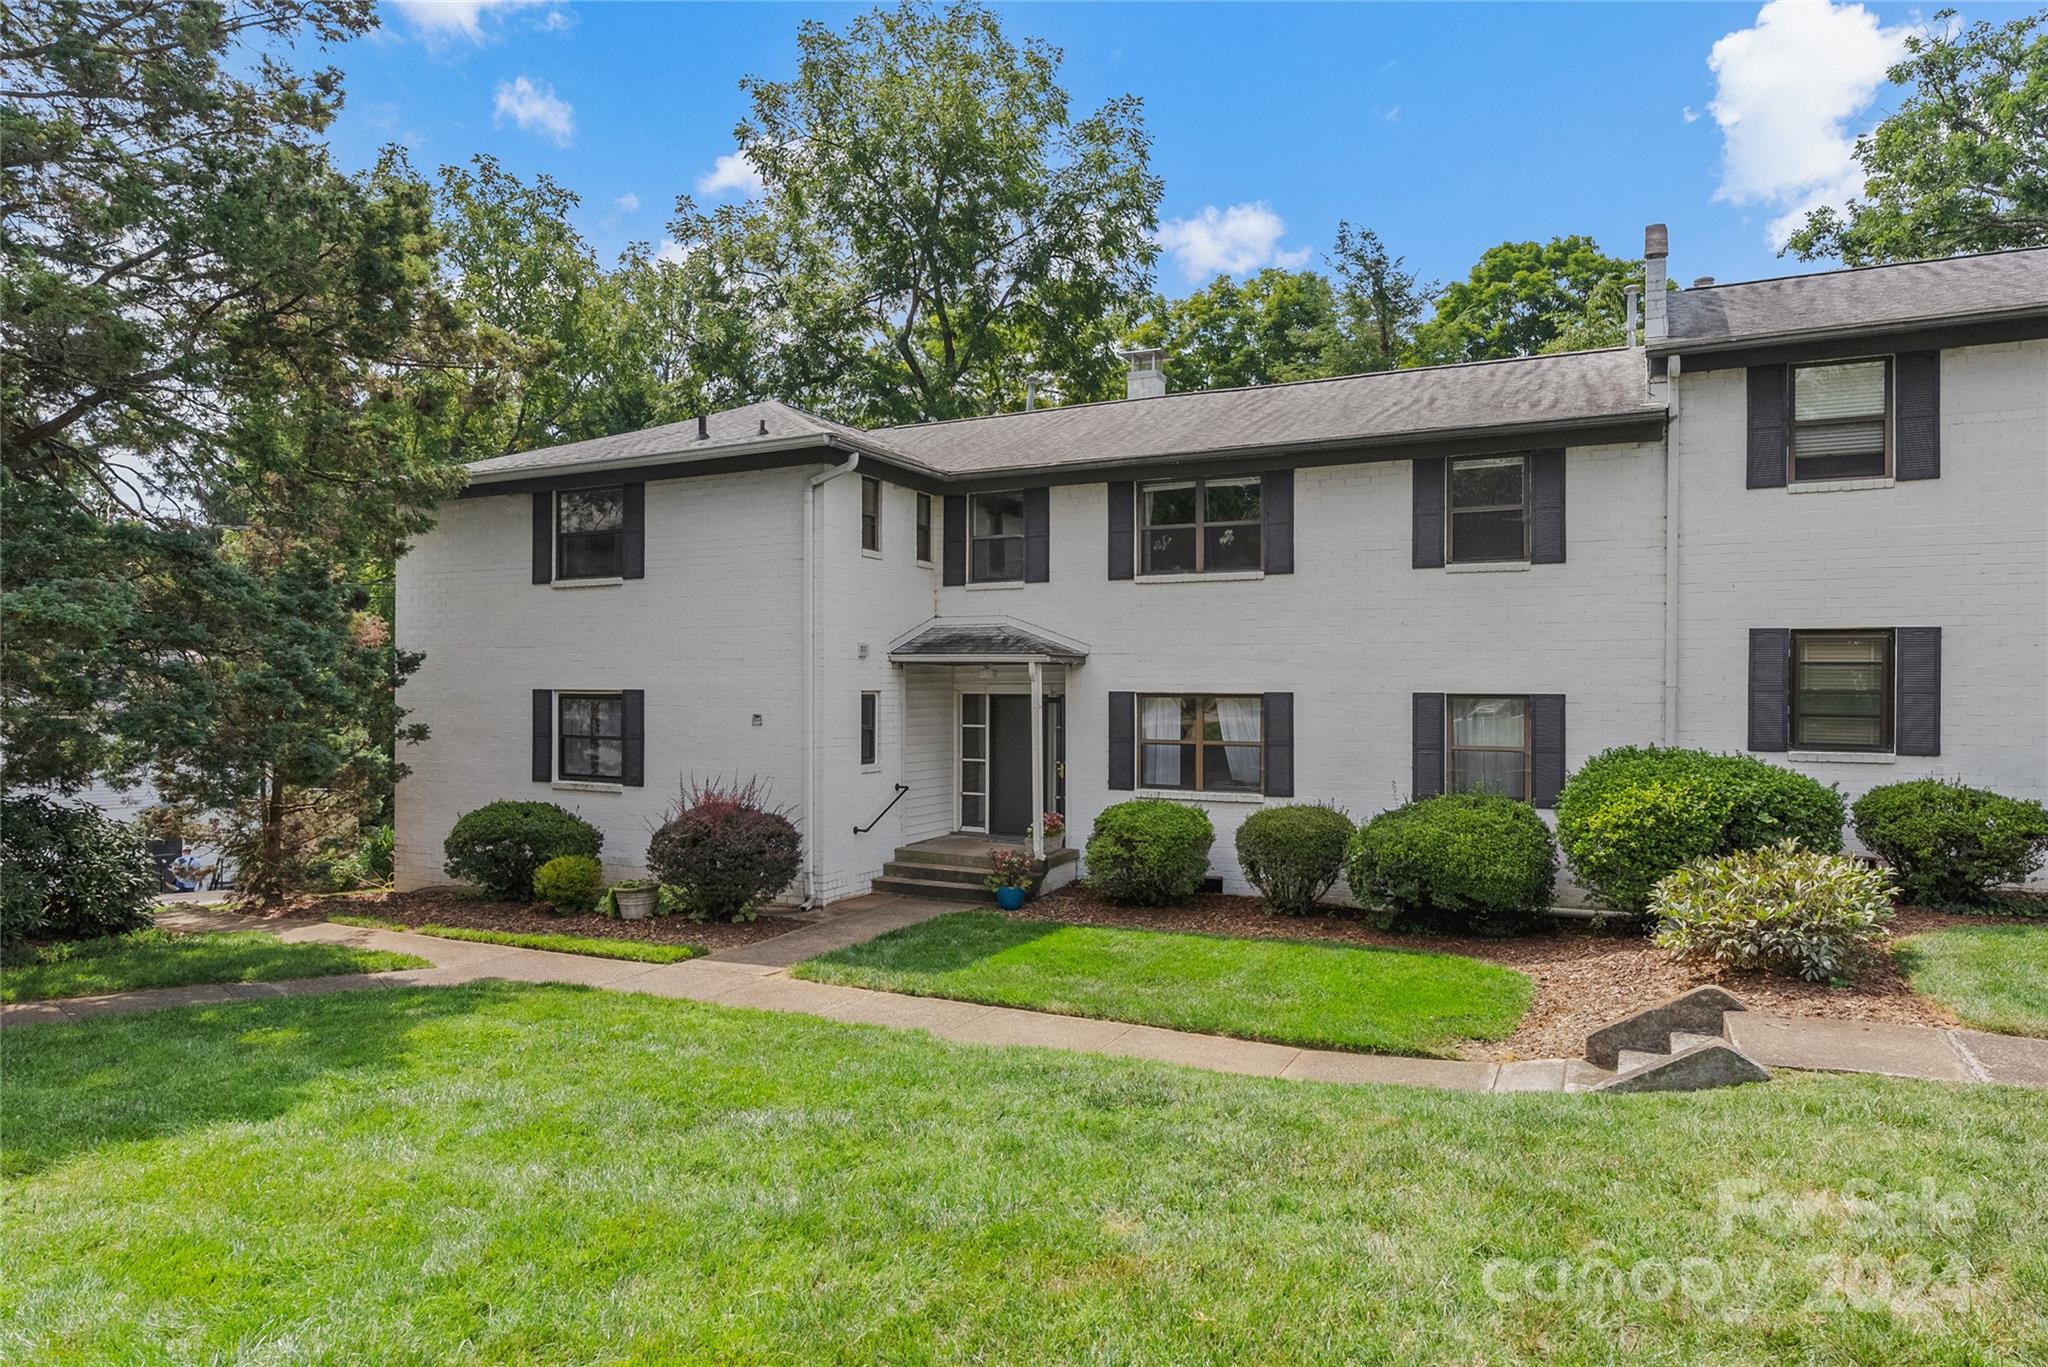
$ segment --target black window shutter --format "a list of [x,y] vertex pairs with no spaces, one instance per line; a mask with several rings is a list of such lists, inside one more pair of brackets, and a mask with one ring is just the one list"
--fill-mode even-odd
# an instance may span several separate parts
[[1445,717],[1446,695],[1442,693],[1414,693],[1413,701],[1413,798],[1441,795],[1445,789]]
[[1435,568],[1445,566],[1445,537],[1446,463],[1443,458],[1416,459],[1413,469],[1413,568]]
[[1565,779],[1565,722],[1566,700],[1565,695],[1532,695],[1530,699],[1532,754],[1531,802],[1537,808],[1553,808]]
[[1782,752],[1789,749],[1790,711],[1790,629],[1752,629],[1750,633],[1748,681],[1748,749],[1755,752]]
[[554,525],[553,494],[548,492],[539,492],[532,495],[532,582],[536,584],[550,583],[552,579]]
[[644,786],[644,690],[622,690],[622,760],[621,783],[626,786]]
[[1131,791],[1135,786],[1135,696],[1132,692],[1112,692],[1108,694],[1109,716],[1108,720],[1109,760],[1108,789]]
[[1261,504],[1264,525],[1262,532],[1265,573],[1270,574],[1294,574],[1294,473],[1291,469],[1266,472],[1262,477]]
[[1565,454],[1563,448],[1534,451],[1529,458],[1530,472],[1530,556],[1532,563],[1563,563],[1566,559],[1566,519]]
[[1262,695],[1262,729],[1265,753],[1264,793],[1268,796],[1291,797],[1295,795],[1294,768],[1294,697],[1292,693],[1270,692]]
[[1134,507],[1135,483],[1128,481],[1109,483],[1107,487],[1108,504],[1107,577],[1111,580],[1132,580],[1135,573]]
[[1747,488],[1778,488],[1786,485],[1787,445],[1786,411],[1788,371],[1784,365],[1752,366],[1747,371],[1748,439],[1747,450]]
[[624,486],[623,529],[621,544],[621,573],[623,578],[632,579],[644,578],[645,548],[645,534],[644,483],[630,483]]
[[1894,749],[1899,755],[1934,756],[1940,753],[1941,627],[1903,627],[1896,630],[1896,662],[1897,693]]
[[967,532],[967,497],[960,495],[949,495],[944,498],[942,540],[942,584],[946,586],[959,586],[966,584]]
[[1895,478],[1899,480],[1935,479],[1940,477],[1940,352],[1899,353],[1895,362]]
[[1023,498],[1025,533],[1025,582],[1049,582],[1049,489],[1043,486],[1024,490]]
[[531,777],[533,782],[550,782],[553,777],[553,742],[554,698],[553,691],[548,689],[533,689],[531,697],[532,705],[532,736]]

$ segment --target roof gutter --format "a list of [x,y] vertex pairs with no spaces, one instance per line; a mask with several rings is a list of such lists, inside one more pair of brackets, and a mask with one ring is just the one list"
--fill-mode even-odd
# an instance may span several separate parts
[[818,557],[818,490],[825,484],[857,470],[863,454],[855,450],[844,463],[808,477],[804,488],[802,503],[803,528],[802,585],[803,636],[802,663],[804,701],[804,839],[805,867],[803,908],[808,909],[817,904],[821,863],[820,838],[823,827],[818,818],[818,714],[820,691],[817,678],[820,650],[817,617],[818,593],[815,585]]
[[2048,316],[2048,309],[2036,303],[2021,307],[1999,310],[1973,310],[1968,312],[1912,318],[1893,319],[1706,341],[1690,341],[1674,337],[1651,343],[1645,349],[1653,356],[1723,352],[1837,339],[1851,339],[1948,326],[2011,321]]
[[670,448],[606,460],[555,463],[507,468],[470,475],[470,485],[477,486],[531,479],[628,471],[664,461],[692,457],[769,455],[818,449],[867,455],[942,479],[945,473],[915,459],[872,446],[854,443],[832,433],[808,433],[789,438],[757,439],[705,448],[692,446]]

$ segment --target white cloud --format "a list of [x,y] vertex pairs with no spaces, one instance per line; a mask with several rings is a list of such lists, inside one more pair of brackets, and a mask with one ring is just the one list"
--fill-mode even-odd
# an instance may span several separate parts
[[699,194],[711,196],[730,191],[738,191],[750,197],[760,195],[765,187],[757,171],[741,152],[717,156],[713,169],[700,175],[695,184]]
[[[541,4],[544,0],[389,0],[429,43],[457,41],[480,43],[486,39],[485,22],[486,16],[498,16]],[[557,11],[551,11],[542,26],[552,28]]]
[[1190,281],[1203,281],[1217,274],[1238,275],[1269,265],[1295,270],[1307,263],[1313,253],[1309,248],[1283,249],[1278,245],[1287,228],[1283,219],[1264,201],[1233,205],[1221,210],[1211,204],[1192,217],[1165,221],[1156,235],[1160,246],[1170,253]]
[[680,244],[669,238],[662,238],[655,254],[655,260],[680,265],[686,260],[686,253]]
[[1901,54],[1907,29],[1882,27],[1876,15],[1859,4],[1807,3],[1803,0],[1771,0],[1759,10],[1754,27],[1729,33],[1716,42],[1707,61],[1717,80],[1716,93],[1708,108],[1723,133],[1723,165],[1716,199],[1740,205],[1760,205],[1776,213],[1767,230],[1771,245],[1780,247],[1812,207],[1842,203],[1862,191],[1862,175],[1852,153],[1860,121],[1885,81],[1886,70]]
[[499,83],[496,91],[493,123],[500,125],[509,118],[522,130],[539,134],[564,147],[570,146],[574,136],[574,111],[571,105],[556,96],[551,85],[537,84],[524,74],[511,81]]
[[1690,106],[1683,106],[1681,112],[1683,121],[1687,124],[1695,123],[1701,116],[1699,111]]
[[621,214],[629,214],[636,213],[642,205],[637,193],[628,192],[617,196],[613,202],[614,209]]

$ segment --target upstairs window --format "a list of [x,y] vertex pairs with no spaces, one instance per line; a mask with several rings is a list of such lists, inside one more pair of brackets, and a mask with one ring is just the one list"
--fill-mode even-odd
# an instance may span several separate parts
[[1889,473],[1889,434],[1890,366],[1885,359],[1795,366],[1791,371],[1792,390],[1791,481],[1800,482],[1882,477]]
[[618,695],[563,694],[557,694],[559,749],[557,778],[572,781],[621,782],[624,772],[624,699]]
[[559,492],[556,503],[556,579],[614,578],[622,576],[625,511],[625,487],[613,487]]
[[1529,701],[1523,696],[1447,696],[1446,792],[1487,792],[1527,801],[1530,793],[1533,751]]
[[880,553],[880,531],[882,496],[882,485],[878,479],[862,476],[861,481],[861,546],[864,551]]
[[1449,464],[1447,487],[1447,564],[1528,561],[1528,458],[1517,455],[1452,460]]
[[932,563],[932,522],[933,502],[930,494],[918,493],[915,500],[915,550],[918,563],[928,565]]
[[1892,749],[1892,633],[1888,631],[1793,632],[1792,642],[1791,748],[1826,751],[1888,751]]
[[1142,564],[1140,574],[1159,575],[1256,571],[1262,569],[1262,482],[1257,476],[1148,483],[1140,486]]
[[970,582],[1022,581],[1025,573],[1025,523],[1024,496],[1021,490],[995,493],[978,493],[970,496],[969,526]]
[[1261,696],[1144,695],[1139,698],[1139,782],[1144,787],[1200,791],[1258,793],[1264,789],[1263,709]]

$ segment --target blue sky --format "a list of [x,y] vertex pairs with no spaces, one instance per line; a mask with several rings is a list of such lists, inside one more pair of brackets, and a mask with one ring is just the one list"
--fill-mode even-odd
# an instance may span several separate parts
[[[1838,199],[1850,186],[1849,142],[1883,115],[1895,95],[1881,77],[1921,9],[1774,0],[1771,4],[1503,5],[1000,4],[1012,37],[1035,35],[1065,49],[1064,82],[1083,110],[1126,91],[1142,97],[1165,190],[1160,287],[1179,295],[1223,270],[1319,260],[1340,217],[1373,228],[1427,278],[1461,277],[1484,248],[1504,240],[1588,232],[1614,255],[1638,255],[1645,222],[1670,224],[1675,278],[1742,279],[1819,268],[1776,257],[1773,244],[1806,204]],[[632,239],[659,243],[676,194],[737,196],[732,129],[745,112],[739,78],[791,74],[799,22],[845,23],[856,6],[561,2],[557,0],[389,0],[379,33],[328,54],[347,74],[348,105],[330,137],[346,165],[366,165],[384,143],[405,142],[422,169],[489,151],[521,176],[545,171],[582,197],[581,229],[607,257]],[[2017,9],[1977,7],[1962,18],[2009,18]]]

